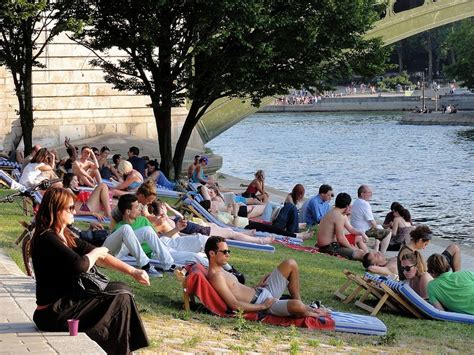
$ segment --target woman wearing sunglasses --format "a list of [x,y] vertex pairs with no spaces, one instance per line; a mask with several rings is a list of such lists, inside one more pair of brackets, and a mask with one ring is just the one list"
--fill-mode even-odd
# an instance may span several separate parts
[[428,299],[428,295],[427,288],[429,282],[433,280],[432,276],[427,272],[423,272],[418,269],[417,258],[414,253],[408,253],[403,256],[401,262],[401,268],[405,278],[410,287],[424,299]]
[[36,299],[37,307],[32,318],[41,331],[65,332],[68,328],[68,319],[79,319],[79,331],[83,331],[109,354],[127,354],[140,348],[148,346],[148,339],[129,287],[121,282],[109,282],[103,292],[96,291],[92,294],[77,287],[79,274],[90,270],[95,265],[108,267],[129,275],[141,284],[149,286],[149,277],[145,271],[133,267],[108,254],[108,249],[104,247],[96,247],[74,236],[67,226],[74,222],[75,198],[73,193],[63,188],[51,188],[46,191],[36,217],[36,228],[32,240],[32,258],[36,281]]
[[[422,273],[427,271],[427,267],[423,257],[419,251],[425,249],[432,239],[432,232],[428,226],[424,225],[418,225],[410,234],[411,240],[406,244],[402,245],[397,257],[397,267],[400,281],[407,279],[401,268],[401,262],[405,254],[411,253],[415,254],[418,271]],[[450,244],[443,252],[442,254],[445,258],[453,271],[459,271],[461,268],[461,255],[460,248],[454,244]]]

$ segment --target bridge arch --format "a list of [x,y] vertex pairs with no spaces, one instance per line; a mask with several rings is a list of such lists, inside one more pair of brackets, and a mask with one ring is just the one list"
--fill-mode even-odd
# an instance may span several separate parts
[[375,27],[367,34],[367,38],[381,37],[385,45],[389,45],[422,32],[457,21],[474,16],[474,0],[424,0],[422,5],[405,11],[395,12],[398,4],[396,0],[389,0],[387,6],[384,17],[376,23]]

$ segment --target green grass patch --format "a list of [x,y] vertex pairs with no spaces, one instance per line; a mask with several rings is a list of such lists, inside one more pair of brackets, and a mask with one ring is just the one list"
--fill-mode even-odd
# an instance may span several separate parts
[[[143,287],[130,278],[113,271],[106,272],[113,279],[126,281],[133,288],[140,311],[150,323],[158,322],[162,319],[178,319],[182,321],[199,322],[209,326],[216,335],[224,332],[238,339],[244,339],[247,344],[236,344],[230,349],[236,352],[257,350],[260,338],[269,338],[273,342],[284,342],[289,345],[291,353],[301,352],[305,348],[316,348],[324,343],[339,347],[346,345],[360,347],[366,350],[374,347],[386,350],[404,348],[416,352],[457,352],[468,353],[474,346],[474,326],[451,322],[420,320],[394,313],[384,309],[378,316],[387,326],[389,331],[385,337],[375,337],[329,332],[310,332],[296,328],[282,328],[269,326],[254,322],[249,322],[238,316],[232,319],[226,319],[215,316],[203,310],[183,312],[182,287],[172,274],[166,273],[162,279],[153,279],[150,287]],[[333,292],[344,283],[345,279],[342,271],[347,268],[361,275],[364,271],[360,263],[324,255],[296,251],[276,245],[276,253],[268,253],[232,248],[231,264],[246,275],[248,285],[256,284],[262,275],[270,271],[281,261],[288,258],[294,258],[300,266],[301,292],[303,301],[321,300],[323,304],[335,310],[363,314],[367,313],[351,304],[346,305],[333,298]],[[22,263],[20,248],[13,243],[23,230],[18,221],[29,221],[31,217],[23,216],[20,206],[13,204],[0,204],[0,248],[4,249],[21,267]],[[190,337],[184,345],[188,350],[204,339],[199,337]],[[153,345],[158,348],[162,341],[153,338]],[[5,195],[9,190],[0,190],[0,196]],[[314,239],[304,244],[314,245]]]

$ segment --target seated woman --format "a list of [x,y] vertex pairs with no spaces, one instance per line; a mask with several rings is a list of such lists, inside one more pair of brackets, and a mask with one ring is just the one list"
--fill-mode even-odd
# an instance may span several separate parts
[[258,170],[255,174],[255,179],[251,181],[251,182],[247,187],[246,191],[242,195],[243,197],[248,198],[252,197],[258,199],[259,201],[266,202],[269,200],[269,194],[265,190],[265,186],[264,182],[265,178],[264,170]]
[[199,163],[195,168],[192,174],[191,181],[195,183],[200,183],[203,185],[210,184],[214,184],[215,182],[214,180],[205,175],[204,174],[204,167],[208,165],[208,158],[204,156],[199,159]]
[[101,212],[103,212],[106,217],[111,218],[111,209],[109,199],[109,190],[106,184],[102,183],[97,186],[92,192],[79,189],[79,182],[78,177],[71,173],[67,173],[63,178],[63,186],[70,191],[76,196],[75,206],[77,215],[90,215],[96,217],[99,221],[103,221],[104,217]]
[[128,161],[122,160],[118,166],[118,172],[122,175],[124,180],[112,189],[113,196],[120,196],[131,192],[135,192],[138,188],[143,182],[143,178],[140,172],[134,170],[132,164]]
[[427,272],[422,272],[418,269],[417,265],[417,256],[413,253],[408,253],[403,256],[401,262],[401,268],[406,280],[412,289],[424,299],[428,299],[427,285],[433,279],[431,275]]
[[77,279],[81,273],[89,271],[94,265],[108,267],[129,275],[141,284],[149,286],[149,278],[146,272],[126,264],[110,255],[106,247],[96,247],[74,236],[67,226],[74,222],[74,194],[64,188],[51,188],[46,191],[36,217],[36,227],[31,243],[32,258],[36,281],[36,299],[37,306],[33,316],[36,326],[42,331],[66,332],[68,328],[68,319],[79,319],[79,331],[83,331],[109,354],[126,354],[149,345],[146,333],[129,287],[121,282],[109,282],[104,292],[88,293],[77,287]]
[[55,165],[55,158],[53,154],[49,152],[47,148],[41,148],[34,156],[28,164],[24,168],[21,176],[19,182],[21,184],[28,188],[38,184],[43,181],[58,178],[54,171]]
[[[154,224],[156,229],[159,233],[166,234],[170,237],[174,237],[175,235],[179,235],[176,228],[176,224],[178,221],[185,222],[184,228],[180,230],[180,233],[189,234],[199,233],[208,236],[219,236],[227,239],[231,239],[260,244],[270,244],[274,239],[270,237],[255,237],[248,234],[255,234],[253,230],[247,234],[234,231],[230,228],[222,228],[213,223],[204,223],[204,226],[190,221],[186,221],[183,215],[176,210],[172,208],[166,203],[159,201],[152,203],[149,207],[149,211],[153,216],[148,217],[150,221]],[[175,215],[173,219],[168,216],[169,212]],[[173,235],[168,235],[169,231],[173,231]]]
[[406,243],[410,241],[410,233],[414,228],[412,223],[411,216],[410,212],[406,209],[399,205],[394,208],[393,212],[394,218],[392,224],[392,235],[387,251],[396,251],[400,250],[401,246]]
[[432,254],[427,261],[428,271],[435,280],[428,283],[428,294],[430,302],[438,309],[474,315],[474,272],[470,271],[464,271],[450,272],[451,268],[445,256],[440,254]]
[[[401,266],[401,261],[404,255],[408,253],[414,253],[417,261],[417,266],[420,272],[425,272],[427,269],[425,261],[419,250],[425,249],[432,239],[432,232],[428,226],[424,225],[419,225],[410,232],[410,241],[402,246],[397,256],[397,267],[400,281],[405,280],[405,276],[402,271]],[[461,268],[461,255],[460,248],[455,244],[453,243],[448,245],[442,254],[446,259],[453,271],[459,271]]]
[[147,162],[146,166],[146,170],[147,176],[146,180],[150,180],[154,182],[158,187],[160,187],[171,190],[175,190],[176,186],[176,184],[172,182],[169,181],[164,174],[159,169],[159,165],[157,161],[155,160],[151,160]]

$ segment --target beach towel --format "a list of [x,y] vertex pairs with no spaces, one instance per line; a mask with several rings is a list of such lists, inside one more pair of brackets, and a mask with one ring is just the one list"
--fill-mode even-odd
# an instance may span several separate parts
[[[234,312],[228,308],[226,304],[212,286],[207,279],[207,270],[200,264],[194,264],[187,267],[188,274],[186,278],[186,287],[185,292],[190,296],[195,295],[200,299],[202,303],[208,310],[217,315],[224,317],[230,317],[234,316]],[[335,330],[335,321],[330,317],[304,317],[300,318],[273,316],[260,312],[250,312],[243,315],[245,319],[253,321],[260,321],[268,324],[282,326],[289,326],[293,325],[299,327],[313,329]]]

